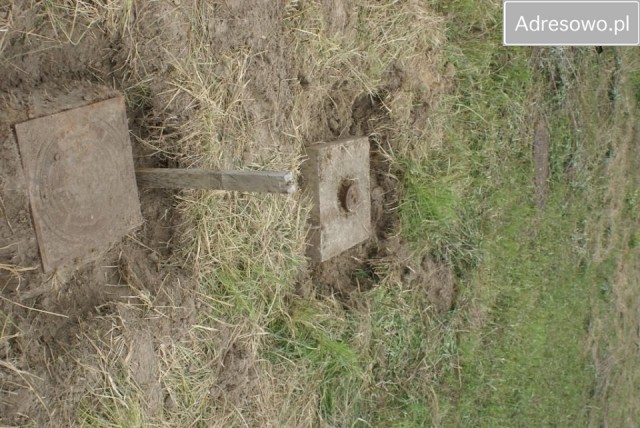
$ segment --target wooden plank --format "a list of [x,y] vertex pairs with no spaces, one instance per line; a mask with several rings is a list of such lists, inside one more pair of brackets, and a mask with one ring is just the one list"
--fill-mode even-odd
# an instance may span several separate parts
[[245,171],[223,170],[195,169],[148,168],[143,168],[135,170],[139,187],[185,189],[202,189],[236,191],[278,193],[293,193],[296,189],[292,172],[266,171]]

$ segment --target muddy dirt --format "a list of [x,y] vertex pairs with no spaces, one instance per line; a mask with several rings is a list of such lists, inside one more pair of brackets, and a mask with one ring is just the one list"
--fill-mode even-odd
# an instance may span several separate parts
[[[8,7],[0,6],[0,18],[5,14],[11,30],[0,34],[0,253],[0,327],[3,332],[0,356],[0,423],[13,425],[33,422],[41,426],[66,426],[75,423],[78,403],[103,382],[101,373],[87,368],[103,364],[105,358],[123,358],[146,401],[145,415],[152,418],[176,405],[159,380],[158,363],[166,346],[184,336],[196,320],[198,303],[193,271],[183,268],[178,257],[183,219],[176,210],[175,192],[148,189],[139,193],[144,224],[90,264],[48,275],[42,273],[19,157],[11,125],[54,109],[65,110],[64,93],[80,91],[87,103],[117,93],[126,93],[132,148],[136,166],[176,166],[195,162],[180,155],[178,126],[195,113],[193,99],[183,93],[170,100],[172,92],[167,83],[175,70],[171,63],[190,54],[181,41],[188,39],[193,24],[183,11],[205,6],[193,1],[169,2],[135,1],[131,27],[135,29],[137,45],[117,31],[105,31],[108,22],[75,22],[74,33],[64,34],[52,27],[42,9],[30,7],[30,1],[18,0]],[[298,289],[303,296],[316,292],[337,295],[347,307],[357,306],[359,294],[377,285],[376,263],[392,259],[396,278],[406,285],[424,287],[438,313],[451,309],[455,299],[454,277],[447,266],[413,253],[397,236],[400,227],[395,211],[401,198],[402,179],[383,155],[389,152],[388,116],[383,104],[385,97],[416,82],[407,72],[397,67],[375,95],[362,94],[355,83],[345,80],[330,87],[322,110],[304,132],[307,143],[350,136],[371,135],[371,169],[372,237],[366,242],[321,265],[310,264],[300,274]],[[211,18],[199,28],[206,33],[214,62],[226,51],[242,49],[255,54],[248,56],[243,79],[251,95],[245,114],[256,124],[256,138],[264,143],[241,153],[243,164],[259,163],[274,150],[290,152],[294,148],[279,143],[278,127],[290,120],[294,95],[315,84],[311,70],[296,69],[282,24],[285,10],[280,3],[233,0],[210,5]],[[222,328],[218,334],[223,359],[212,394],[239,405],[255,384],[256,373],[250,353]],[[355,21],[350,2],[326,1],[324,8],[330,32],[353,32]],[[426,95],[409,114],[416,127],[424,125],[429,113],[429,99]],[[120,342],[108,345],[115,355],[104,356],[99,352],[116,336]],[[149,77],[142,90],[137,79],[146,72]],[[48,94],[49,100],[33,99],[35,94]],[[150,140],[161,145],[153,148],[141,142]],[[19,266],[19,273],[3,266]],[[131,60],[132,51],[139,55],[139,60]],[[237,155],[230,146],[230,157]]]

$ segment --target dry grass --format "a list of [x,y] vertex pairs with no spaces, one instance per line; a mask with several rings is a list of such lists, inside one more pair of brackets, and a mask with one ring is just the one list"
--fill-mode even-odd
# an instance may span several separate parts
[[[634,110],[633,88],[623,79],[617,82],[620,90],[616,111],[610,128],[615,132],[602,131],[602,142],[610,141],[610,145],[616,149],[606,167],[607,183],[604,193],[604,209],[588,234],[592,237],[590,245],[594,260],[610,266],[610,276],[601,279],[601,298],[593,304],[588,344],[596,369],[596,381],[594,393],[595,405],[591,413],[592,425],[617,426],[635,426],[640,416],[640,408],[634,397],[640,377],[640,354],[638,329],[640,325],[640,303],[637,288],[637,279],[640,274],[637,234],[640,219],[637,201],[637,187],[640,183],[637,147],[640,135],[634,123],[625,119],[623,112]],[[638,58],[623,50],[620,55],[621,75],[628,77],[638,66]]]
[[10,316],[0,310],[0,355],[4,355],[0,362],[0,368],[11,381],[18,390],[25,389],[31,392],[36,398],[41,406],[47,411],[49,410],[45,401],[34,386],[34,381],[36,382],[41,379],[29,372],[18,368],[18,362],[6,357],[10,354],[11,342],[19,338],[21,333],[14,324]]
[[11,3],[0,6],[0,54],[4,51],[5,41],[7,34],[11,29],[13,25],[12,4]]
[[[307,142],[318,138],[310,124],[317,123],[317,113],[322,111],[327,98],[339,114],[344,109],[350,110],[356,98],[363,94],[381,97],[383,109],[391,118],[390,124],[372,123],[377,132],[390,134],[396,148],[403,154],[409,150],[425,150],[425,146],[438,143],[437,135],[426,140],[428,130],[416,125],[410,113],[421,103],[435,104],[442,85],[440,74],[442,57],[437,54],[444,40],[443,21],[426,7],[416,2],[381,4],[374,2],[363,4],[355,10],[345,11],[338,7],[331,9],[324,8],[317,2],[307,2],[302,8],[291,13],[285,20],[291,32],[300,77],[308,83],[307,89],[296,94],[292,119]],[[339,123],[334,125],[338,133],[348,133],[348,129],[341,128]],[[413,145],[411,140],[417,140],[427,144]]]
[[[297,60],[292,68],[300,70],[310,85],[294,93],[292,116],[283,124],[273,123],[283,128],[280,138],[287,148],[280,158],[259,145],[266,142],[256,140],[256,130],[261,127],[246,113],[251,110],[251,100],[246,91],[244,73],[251,52],[228,52],[215,67],[206,62],[207,49],[199,53],[200,44],[196,43],[189,51],[195,60],[176,65],[175,93],[168,98],[173,99],[183,93],[189,94],[202,109],[181,127],[180,134],[186,137],[177,145],[184,148],[189,164],[239,167],[245,152],[268,153],[266,157],[251,156],[254,163],[264,168],[297,169],[304,144],[326,137],[318,134],[318,121],[324,119],[327,98],[339,108],[350,109],[355,97],[363,93],[375,94],[394,65],[416,71],[427,64],[433,69],[432,59],[423,55],[425,44],[431,45],[435,20],[417,4],[397,8],[373,5],[358,8],[364,15],[358,18],[363,28],[345,33],[331,31],[319,3],[309,2],[299,8],[292,4],[286,23]],[[318,423],[318,411],[326,363],[300,360],[291,361],[286,355],[273,359],[261,359],[272,340],[266,328],[274,320],[292,317],[284,298],[291,295],[295,272],[303,265],[304,237],[308,204],[304,201],[273,196],[251,196],[235,194],[195,193],[183,196],[181,205],[190,228],[184,234],[188,239],[185,258],[193,263],[200,274],[205,307],[202,323],[205,328],[219,328],[221,324],[234,331],[233,340],[225,346],[247,348],[247,361],[256,371],[260,392],[239,409],[229,405],[219,405],[216,417],[223,425],[230,422],[265,425],[309,426]],[[209,374],[220,358],[210,354],[205,358],[203,349],[191,348],[196,366]],[[294,333],[305,327],[321,329],[322,320],[314,317],[303,321],[290,320]],[[329,299],[327,311],[333,317],[339,316],[338,303]],[[415,102],[408,88],[404,103]],[[426,88],[426,82],[417,81],[415,85]],[[198,388],[189,388],[189,394],[197,394]],[[216,379],[209,377],[209,384],[215,385]],[[423,77],[432,75],[423,68]],[[399,133],[398,138],[407,138],[407,134]],[[401,102],[391,99],[392,106]]]
[[[202,309],[199,321],[184,338],[176,338],[160,347],[158,363],[162,387],[174,403],[165,414],[148,414],[148,404],[135,379],[134,368],[127,365],[125,348],[136,346],[125,341],[130,324],[113,319],[110,338],[83,337],[95,348],[96,361],[78,361],[80,370],[99,380],[89,386],[90,392],[79,408],[78,422],[94,426],[142,426],[152,422],[174,426],[183,426],[199,421],[208,426],[228,426],[230,421],[243,422],[245,409],[239,410],[234,403],[224,403],[225,391],[213,393],[220,385],[220,376],[234,376],[232,367],[224,374],[225,355],[242,348],[244,364],[257,371],[257,351],[262,341],[262,327],[271,310],[278,311],[282,304],[283,295],[291,289],[295,272],[303,260],[303,248],[307,208],[294,197],[230,194],[222,192],[192,192],[181,195],[179,210],[184,213],[182,255],[176,261],[190,267],[202,284],[196,295]],[[61,46],[79,44],[94,31],[106,32],[115,39],[123,37],[127,50],[120,74],[129,105],[153,105],[152,113],[142,118],[147,132],[140,142],[180,161],[186,166],[296,170],[300,160],[302,142],[293,128],[282,143],[288,150],[260,146],[270,142],[260,141],[255,129],[261,118],[249,117],[253,101],[246,90],[245,68],[251,52],[230,50],[214,57],[206,37],[207,23],[213,15],[212,7],[201,3],[195,8],[171,8],[165,16],[152,15],[148,6],[126,2],[31,1],[30,6],[54,30],[55,38],[45,39],[30,31],[23,34],[38,44],[38,49],[55,49]],[[148,32],[132,19],[134,8],[138,16],[156,20],[158,25],[185,25],[189,39],[168,45],[159,44],[159,51],[172,70],[169,79],[158,84],[156,75],[148,69],[149,45],[159,42],[148,39]],[[127,278],[132,294],[120,311],[140,311],[162,317],[163,309],[154,307],[146,286],[130,274]],[[1,265],[1,269],[15,275],[21,273],[18,268]],[[221,324],[229,336],[225,341],[220,339]],[[261,153],[247,159],[246,153]],[[269,388],[261,388],[268,395]]]
[[[381,100],[387,120],[369,124],[379,135],[390,138],[398,153],[386,153],[392,162],[399,155],[424,156],[429,146],[440,144],[436,126],[427,119],[411,116],[416,106],[435,105],[443,88],[439,50],[444,42],[443,21],[418,1],[385,3],[371,1],[348,7],[327,7],[318,1],[290,2],[283,11],[282,34],[289,80],[293,82],[289,114],[262,111],[249,87],[248,68],[261,51],[210,46],[210,24],[220,5],[199,2],[177,8],[167,2],[33,0],[11,3],[33,12],[54,37],[26,28],[16,29],[33,45],[33,53],[79,46],[100,32],[122,46],[112,83],[123,89],[131,111],[144,111],[134,125],[145,131],[132,133],[137,142],[186,166],[288,170],[298,171],[304,144],[349,134],[347,126],[354,101],[364,94]],[[189,425],[224,426],[326,426],[358,421],[360,409],[385,398],[368,399],[366,390],[372,383],[372,363],[364,366],[342,337],[356,337],[354,345],[363,349],[374,346],[371,323],[385,325],[401,315],[375,320],[366,312],[355,322],[334,297],[320,297],[310,302],[301,301],[294,293],[295,275],[305,266],[304,245],[309,202],[298,196],[253,195],[219,192],[183,192],[178,207],[184,220],[180,228],[180,253],[172,262],[192,269],[200,284],[197,290],[183,290],[196,296],[199,317],[184,336],[161,340],[154,363],[166,403],[161,413],[151,413],[148,393],[136,379],[136,369],[127,363],[136,329],[123,315],[132,312],[147,317],[170,316],[170,309],[155,307],[145,284],[132,274],[125,276],[132,294],[118,305],[117,316],[103,320],[109,327],[106,337],[84,332],[82,343],[91,345],[95,359],[77,361],[78,370],[86,379],[86,394],[72,423],[95,426]],[[387,277],[388,267],[380,260],[376,269],[396,288],[398,278]],[[180,35],[181,40],[168,40],[154,31],[158,28]],[[150,66],[160,58],[167,71],[159,71]],[[416,368],[415,376],[434,377]],[[387,295],[380,304],[389,305],[394,298]],[[394,352],[402,356],[400,340]],[[241,384],[234,390],[234,376]]]
[[22,273],[35,270],[37,268],[33,267],[27,267],[29,268],[13,266],[15,265],[0,264],[0,270],[3,271],[7,272],[14,277],[18,279],[20,278]]
[[597,381],[595,391],[596,406],[592,412],[592,422],[594,426],[602,421],[607,426],[635,426],[640,412],[640,407],[634,397],[640,377],[638,366],[640,359],[638,345],[638,326],[640,322],[640,315],[637,310],[639,303],[636,278],[640,273],[637,261],[637,251],[629,251],[620,262],[611,281],[611,291],[614,308],[598,308],[593,311],[590,340],[590,347],[597,371]]
[[139,387],[134,380],[134,376],[127,364],[127,354],[139,344],[127,342],[122,329],[126,328],[121,318],[114,317],[110,319],[112,325],[108,335],[104,338],[89,331],[85,332],[82,338],[94,351],[93,357],[87,360],[77,361],[78,369],[77,375],[87,380],[90,385],[86,396],[80,403],[77,410],[77,418],[70,419],[69,423],[84,426],[103,426],[107,427],[130,426],[143,426],[147,424],[149,419],[143,394]]

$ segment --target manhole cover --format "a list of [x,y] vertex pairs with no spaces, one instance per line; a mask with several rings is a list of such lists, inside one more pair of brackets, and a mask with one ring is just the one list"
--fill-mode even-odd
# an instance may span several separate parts
[[303,166],[303,174],[313,200],[313,208],[311,213],[310,254],[313,259],[320,262],[330,259],[368,238],[370,234],[370,217],[369,146],[368,137],[348,139],[329,143],[319,143],[307,148],[308,160]]
[[44,272],[50,272],[58,268],[81,264],[94,258],[142,222],[123,97],[118,97],[86,106],[17,124],[15,129],[28,189],[33,221]]

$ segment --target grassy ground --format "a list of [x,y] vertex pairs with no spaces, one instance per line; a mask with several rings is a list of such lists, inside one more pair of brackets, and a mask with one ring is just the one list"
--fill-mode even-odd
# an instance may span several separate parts
[[[637,426],[640,422],[640,406],[635,399],[640,378],[638,345],[640,252],[638,193],[639,175],[637,105],[640,101],[640,57],[635,49],[606,48],[600,55],[593,48],[505,48],[501,46],[501,1],[433,1],[427,2],[357,2],[355,25],[347,32],[332,32],[318,2],[290,1],[284,19],[293,62],[314,85],[294,93],[291,114],[282,132],[288,151],[269,152],[255,163],[268,168],[297,168],[303,143],[316,137],[310,123],[346,75],[348,95],[377,92],[394,67],[403,66],[412,83],[382,99],[389,117],[381,131],[391,136],[389,159],[401,180],[400,231],[416,259],[425,254],[454,268],[457,294],[455,309],[439,315],[422,287],[403,283],[392,271],[393,260],[381,259],[375,267],[380,284],[358,295],[358,304],[349,308],[333,296],[317,293],[301,298],[295,289],[296,274],[305,264],[303,247],[308,200],[197,192],[181,195],[179,209],[186,215],[180,261],[197,272],[199,319],[188,335],[161,349],[160,378],[170,403],[156,419],[146,415],[144,398],[121,354],[118,328],[109,343],[95,343],[95,361],[84,362],[88,371],[99,370],[105,384],[79,406],[76,423],[89,426],[471,426]],[[194,113],[176,131],[182,158],[189,164],[235,166],[245,149],[252,149],[260,123],[246,116],[249,100],[243,80],[249,52],[229,50],[212,65],[202,25],[210,11],[203,4],[189,13],[192,32],[185,55],[174,58],[171,90],[161,93],[168,105],[188,93]],[[106,8],[74,9],[69,2],[44,2],[55,26],[80,15],[139,43],[129,20],[131,5],[106,2]],[[549,128],[550,171],[544,209],[537,205],[531,143],[536,124]],[[133,48],[126,65],[130,86],[125,90],[129,104],[148,104],[152,79]],[[251,380],[251,394],[238,404],[219,392],[221,365],[247,362],[235,370]],[[409,118],[413,106],[429,102],[429,117],[417,128]],[[160,137],[143,142],[164,150]],[[447,76],[450,87],[432,76]]]
[[[439,411],[445,425],[482,426],[636,426],[640,416],[629,392],[637,376],[637,316],[628,311],[638,301],[632,289],[638,219],[635,199],[638,171],[635,151],[638,141],[634,124],[636,111],[633,79],[637,79],[639,57],[633,50],[611,49],[599,55],[592,49],[557,48],[540,51],[500,47],[495,11],[484,14],[462,1],[445,5],[456,19],[448,26],[451,44],[447,55],[459,71],[456,92],[444,106],[448,119],[448,148],[441,154],[446,160],[444,168],[431,173],[432,163],[422,169],[438,186],[421,186],[422,176],[408,184],[414,201],[432,201],[441,206],[425,212],[429,230],[422,236],[441,253],[453,258],[462,277],[458,304],[446,327],[455,330],[456,364],[449,365],[440,379]],[[536,208],[531,150],[533,127],[540,120],[548,126],[550,135],[550,174],[546,208]],[[405,217],[409,230],[415,230],[415,218],[425,211],[415,202]]]

